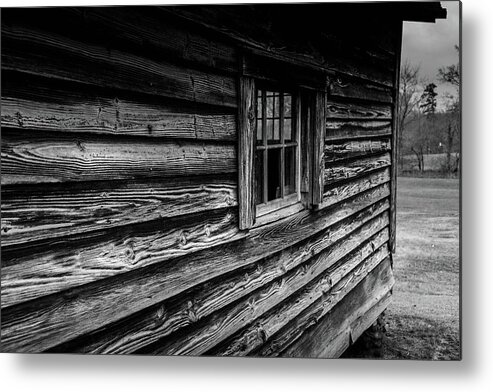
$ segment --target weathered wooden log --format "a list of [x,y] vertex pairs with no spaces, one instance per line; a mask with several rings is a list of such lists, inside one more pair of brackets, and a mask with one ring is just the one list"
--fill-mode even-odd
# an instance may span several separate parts
[[[292,36],[286,36],[285,32],[274,30],[269,20],[263,17],[266,12],[257,7],[244,7],[240,13],[234,8],[224,6],[219,9],[212,10],[205,7],[174,7],[162,8],[166,11],[195,23],[199,23],[210,30],[221,34],[251,47],[263,50],[265,55],[274,56],[285,61],[312,67],[313,69],[340,72],[349,76],[369,80],[375,83],[391,87],[393,69],[388,60],[380,61],[360,50],[355,50],[354,45],[345,42],[341,45],[341,38],[335,42],[317,37],[317,44],[307,45],[305,40],[298,40],[298,43],[292,41]],[[285,20],[292,18],[293,23],[299,22],[300,15],[304,13],[303,9],[296,10],[292,5],[290,9],[285,7],[282,12]],[[246,24],[245,20],[255,20],[255,23]],[[331,26],[325,19],[326,26]],[[313,13],[309,16],[313,19]],[[310,39],[309,35],[304,39]]]
[[[340,263],[336,252],[329,250],[310,262],[319,267],[307,265],[306,275],[310,276],[311,280],[303,286],[301,290],[291,297],[285,296],[286,300],[281,303],[276,307],[271,308],[267,313],[256,319],[252,317],[250,325],[242,330],[226,342],[206,353],[210,355],[221,356],[244,356],[263,345],[267,340],[313,303],[325,296],[332,296],[332,307],[375,266],[384,258],[388,256],[388,249],[384,247],[372,255],[375,248],[384,244],[388,239],[388,229],[378,237],[372,237],[368,245],[360,247]],[[280,285],[291,288],[291,284],[300,289],[301,287],[291,282],[289,274]],[[361,264],[358,270],[351,274],[351,270]],[[337,262],[338,268],[329,268]],[[369,260],[362,261],[369,256]]]
[[363,176],[369,174],[374,171],[380,169],[390,166],[391,162],[390,153],[385,153],[385,154],[372,157],[364,158],[352,161],[338,161],[334,163],[327,163],[324,175],[324,183],[326,186],[341,181]]
[[[229,276],[215,281],[208,282],[191,291],[165,301],[141,312],[137,316],[122,320],[113,326],[108,326],[75,342],[56,347],[51,352],[115,353],[130,353],[149,345],[181,328],[200,322],[205,318],[215,312],[219,312],[223,308],[285,274],[332,246],[332,254],[345,245],[339,241],[351,234],[351,238],[361,232],[360,227],[389,209],[388,200],[383,200],[359,213],[323,230],[306,240],[273,256],[245,268],[241,268]],[[156,314],[166,312],[166,318],[157,326]]]
[[[117,321],[181,293],[193,287],[224,275],[237,269],[246,267],[282,251],[351,215],[360,211],[387,197],[390,191],[388,186],[386,184],[361,194],[350,200],[317,213],[306,211],[264,227],[252,230],[250,236],[244,240],[205,249],[167,263],[161,263],[160,248],[152,252],[144,251],[146,264],[153,264],[146,268],[140,268],[130,273],[110,279],[99,280],[93,284],[64,291],[63,295],[46,296],[17,306],[12,306],[2,310],[2,344],[5,351],[27,352],[42,351],[61,343],[80,336]],[[67,247],[66,252],[61,259],[73,257],[76,262],[81,249],[80,245]],[[88,248],[110,249],[108,243],[91,238]],[[71,279],[80,283],[79,269],[74,269],[72,274],[60,277],[64,284]],[[42,292],[44,284],[34,280],[32,291]],[[122,265],[132,254],[131,250],[117,258]],[[50,251],[45,257],[53,257],[56,252]],[[99,277],[101,270],[88,276]],[[101,258],[101,262],[107,259],[109,268],[112,263],[109,259]],[[42,329],[32,327],[34,325],[44,325]],[[114,241],[114,235],[105,241]],[[45,280],[49,282],[49,277],[45,274]],[[91,269],[83,272],[91,274]],[[27,290],[21,286],[17,290]]]
[[328,207],[372,188],[390,181],[390,171],[388,167],[383,170],[372,173],[367,176],[349,181],[341,185],[329,186],[325,187],[323,201],[317,208],[322,209]]
[[345,75],[337,73],[329,77],[328,95],[329,99],[333,97],[351,99],[381,102],[386,103],[392,103],[393,101],[392,89],[388,87],[371,83],[363,79],[345,77]]
[[352,121],[344,120],[329,119],[326,123],[326,142],[330,143],[330,142],[335,140],[339,141],[355,139],[375,138],[389,137],[392,133],[391,122],[388,120],[356,120]]
[[44,186],[4,187],[2,194],[1,217],[2,250],[12,246],[19,247],[27,243],[31,244],[44,240],[138,223],[188,214],[194,214],[208,210],[237,206],[236,180],[230,177],[223,179],[212,177],[196,177],[169,179],[147,179],[143,181],[135,181],[85,182],[73,184],[69,187],[50,185]]
[[[322,299],[306,309],[285,328],[263,347],[251,355],[258,356],[309,357],[318,357],[331,358],[338,357],[348,347],[350,340],[350,326],[359,316],[365,314],[375,303],[379,303],[381,299],[389,295],[394,283],[394,279],[391,271],[389,259],[387,258],[372,267],[364,279],[356,277],[358,284],[353,286],[346,296],[340,301],[335,302],[330,296]],[[344,286],[347,282],[343,280],[332,290],[344,290]],[[329,335],[333,339],[326,339]]]
[[194,175],[206,175],[216,173],[233,173],[237,171],[236,147],[231,144],[200,143],[169,141],[158,143],[143,139],[127,138],[105,138],[101,136],[71,135],[61,135],[50,133],[31,132],[15,130],[3,130],[1,151],[2,163],[2,185],[47,183],[54,182],[70,182],[131,179],[158,177],[172,177]]
[[[178,109],[175,105],[157,104],[153,102],[130,100],[109,96],[107,92],[100,95],[96,93],[81,93],[74,84],[67,84],[66,88],[58,88],[36,85],[20,86],[13,97],[10,90],[2,89],[2,99],[1,126],[7,128],[77,133],[91,133],[126,136],[161,137],[179,139],[236,141],[236,120],[234,114],[209,114],[204,110],[190,109],[188,113]],[[35,94],[19,98],[19,92],[28,89]]]
[[325,144],[324,151],[324,156],[325,162],[332,162],[344,159],[362,157],[371,154],[383,153],[391,150],[391,143],[390,138],[384,138],[380,139],[355,140],[343,141],[335,141]]
[[392,106],[387,104],[379,104],[373,103],[359,104],[343,102],[341,101],[327,100],[327,108],[326,113],[327,119],[337,119],[360,120],[392,120],[392,111],[391,113]]
[[2,16],[2,23],[7,25],[35,27],[43,31],[64,35],[69,35],[73,39],[92,44],[102,45],[109,51],[118,50],[144,56],[155,60],[170,59],[182,60],[194,65],[207,67],[227,72],[235,72],[238,64],[236,50],[233,46],[222,40],[203,34],[191,25],[185,28],[167,14],[154,7],[137,7],[102,7],[40,8],[6,9]]
[[61,80],[72,81],[92,85],[184,100],[236,108],[236,80],[232,77],[191,69],[161,61],[159,62],[116,50],[110,52],[102,46],[72,40],[68,37],[19,26],[2,25],[2,70],[15,70]]
[[[163,341],[158,342],[148,351],[144,351],[156,355],[201,355],[244,326],[246,321],[252,322],[273,307],[307,284],[310,280],[317,276],[328,267],[328,259],[321,256],[314,260],[291,271],[269,284],[264,286],[258,291],[240,301],[216,314],[202,326],[194,329],[189,334],[181,333],[177,336],[171,336]],[[334,262],[343,256],[353,246],[364,237],[367,233],[362,229],[365,234],[361,234],[357,241],[344,241],[331,252],[331,258]],[[386,218],[365,225],[365,229],[370,233],[383,228],[388,222],[388,215]],[[238,355],[233,348],[231,352],[227,351],[224,355]],[[254,331],[258,333],[258,328],[254,326]],[[240,338],[240,347],[243,341]]]
[[81,234],[74,238],[60,239],[54,238],[39,245],[3,253],[1,298],[2,308],[65,290],[137,269],[156,263],[162,262],[244,237],[237,227],[237,209],[223,209],[204,213],[142,223],[136,226],[119,227],[114,230],[106,230]]

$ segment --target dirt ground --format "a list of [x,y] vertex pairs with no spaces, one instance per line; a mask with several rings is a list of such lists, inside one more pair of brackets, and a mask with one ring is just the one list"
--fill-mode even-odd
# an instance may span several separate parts
[[382,350],[377,354],[360,352],[353,352],[345,357],[378,357],[386,359],[460,360],[459,279],[459,181],[455,179],[415,178],[399,177],[398,182],[397,209],[397,248],[394,257],[394,270],[396,282],[393,293],[393,301],[385,314],[386,333],[384,335]]

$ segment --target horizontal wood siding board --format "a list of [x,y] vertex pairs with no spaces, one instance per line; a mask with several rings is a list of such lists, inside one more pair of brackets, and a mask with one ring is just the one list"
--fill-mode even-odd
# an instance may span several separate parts
[[324,156],[325,162],[332,162],[343,159],[361,157],[370,154],[383,153],[391,150],[391,138],[384,138],[380,139],[355,140],[337,141],[333,141],[324,145]]
[[60,182],[71,182],[159,177],[170,177],[227,173],[237,172],[236,148],[234,144],[219,144],[212,142],[199,142],[157,141],[142,139],[134,139],[110,138],[99,136],[46,133],[12,130],[3,130],[1,151],[2,161],[2,185]]
[[[318,305],[297,319],[295,324],[290,326],[291,335],[289,340],[286,339],[288,331],[284,332],[284,338],[276,348],[276,356],[287,357],[316,357],[331,358],[340,356],[350,342],[351,326],[356,320],[382,301],[387,305],[394,282],[389,258],[386,258],[367,275],[331,312],[324,311],[323,305]],[[339,334],[344,334],[346,341],[341,343],[338,338]],[[335,337],[332,343],[328,337]],[[289,342],[286,348],[285,340]]]
[[[208,281],[272,256],[332,225],[370,206],[389,196],[390,188],[386,184],[361,194],[352,199],[317,213],[306,211],[264,227],[250,231],[251,235],[247,239],[208,248],[176,259],[172,262],[161,263],[160,247],[151,252],[146,250],[141,255],[146,257],[147,268],[140,268],[115,279],[106,279],[75,289],[65,291],[62,295],[52,295],[2,310],[2,343],[5,351],[42,351],[117,321]],[[86,263],[85,258],[79,259],[79,255],[83,252],[90,254],[93,247],[102,250],[111,248],[112,238],[105,241],[93,241],[85,248],[69,247],[60,259],[72,258],[76,262]],[[62,278],[64,282],[69,278],[79,281],[78,267]],[[109,267],[115,263],[102,252],[100,261]],[[116,258],[117,263],[129,265],[126,261],[128,257],[123,254]],[[95,280],[100,277],[101,270],[93,271],[89,269],[84,273],[92,273]],[[54,251],[49,251],[46,257],[58,259]],[[39,282],[33,282],[41,293],[44,285]],[[34,326],[43,325],[41,329]]]
[[16,26],[2,25],[2,70],[15,70],[61,80],[73,81],[90,85],[102,85],[110,88],[205,103],[236,108],[236,82],[234,77],[191,69],[165,62],[158,62],[116,50],[110,51],[103,47],[72,40],[66,37]]
[[203,34],[190,27],[185,29],[181,26],[167,14],[154,7],[134,7],[74,7],[66,8],[7,10],[2,16],[2,23],[17,26],[29,26],[54,33],[67,35],[71,38],[97,45],[102,45],[109,50],[120,50],[147,57],[157,60],[170,58],[198,66],[204,66],[227,72],[237,72],[237,57],[235,48],[227,43]]
[[337,140],[339,141],[353,139],[359,139],[372,137],[373,138],[387,137],[391,135],[392,129],[390,120],[337,120],[329,119],[326,123],[326,142]]
[[159,220],[79,235],[78,237],[66,239],[53,238],[39,246],[25,249],[21,252],[3,252],[2,278],[1,299],[3,308],[44,296],[56,293],[111,277],[119,279],[121,274],[154,264],[166,262],[175,258],[224,243],[234,241],[245,236],[237,229],[237,207]]
[[326,114],[327,119],[366,120],[380,121],[387,120],[387,121],[392,120],[392,106],[389,104],[383,104],[369,103],[365,104],[359,103],[336,101],[331,98],[327,100],[327,107]]
[[230,141],[236,140],[236,120],[234,114],[203,114],[191,112],[187,113],[175,111],[170,107],[142,102],[129,101],[103,96],[82,97],[74,91],[51,91],[40,92],[52,95],[57,94],[56,100],[64,103],[50,102],[42,97],[38,99],[28,99],[8,97],[3,90],[2,100],[1,127],[9,128],[76,133],[91,133],[124,136],[138,136],[180,139]]
[[348,78],[341,74],[337,73],[329,77],[328,96],[332,98],[333,97],[359,100],[380,102],[389,104],[393,102],[392,91],[390,87],[378,85],[361,79],[353,78]]
[[2,190],[1,221],[2,251],[13,246],[17,249],[26,243],[30,246],[35,242],[93,231],[119,227],[126,225],[189,214],[194,214],[208,210],[237,206],[237,181],[232,179],[214,179],[195,176],[190,178],[162,179],[147,179],[143,181],[103,182],[96,187],[94,182],[82,182],[79,187],[45,187],[33,186],[21,187],[17,186]]
[[345,181],[357,177],[365,176],[376,170],[390,166],[391,162],[390,153],[385,153],[385,154],[367,157],[349,161],[339,161],[326,164],[326,167],[324,175],[324,185],[327,186],[341,181]]
[[323,203],[318,206],[319,209],[326,208],[372,188],[390,182],[390,169],[386,168],[375,172],[367,176],[361,178],[357,178],[341,185],[326,186],[324,189]]
[[[383,235],[372,237],[371,242],[358,247],[366,238],[362,236],[358,241],[351,243],[343,242],[342,247],[348,246],[358,250],[347,256],[342,264],[338,262],[345,251],[329,249],[310,261],[302,273],[306,278],[298,283],[294,279],[295,274],[287,274],[279,284],[278,292],[286,292],[285,297],[267,312],[256,319],[252,319],[248,326],[223,343],[209,351],[206,355],[223,356],[245,356],[261,346],[272,336],[307,307],[324,296],[338,296],[337,290],[342,287],[346,288],[356,277],[349,274],[364,258],[371,255],[375,247],[379,247],[388,241],[388,229]],[[384,249],[375,255],[372,265],[388,255],[388,250]],[[366,273],[366,269],[362,267],[354,275]],[[333,298],[333,303],[337,303],[341,296]],[[254,296],[253,302],[260,308],[259,304]],[[338,268],[330,268],[337,262]],[[343,279],[345,284],[338,286]],[[382,227],[376,225],[375,230]],[[371,229],[368,233],[374,233]]]
[[[282,60],[319,69],[344,73],[350,77],[356,77],[369,80],[382,85],[392,87],[393,68],[388,61],[381,61],[372,56],[368,56],[364,51],[355,50],[353,45],[347,45],[341,33],[333,40],[321,39],[320,35],[314,36],[304,36],[296,41],[282,32],[274,29],[278,24],[272,25],[271,18],[265,18],[270,12],[258,11],[245,7],[238,13],[238,7],[228,9],[224,7],[214,9],[203,7],[168,7],[167,11],[194,23],[199,23],[203,26],[241,43],[245,46],[262,50],[266,55],[275,56]],[[300,12],[291,11],[291,17],[300,19]],[[286,23],[286,10],[282,10],[283,23]],[[325,21],[327,26],[331,25]]]
[[[159,339],[167,336],[186,326],[196,325],[214,312],[216,312],[301,265],[311,258],[330,246],[343,246],[344,244],[335,245],[360,227],[389,209],[388,200],[383,200],[359,213],[330,226],[294,247],[285,249],[281,252],[271,257],[235,271],[227,276],[206,283],[191,291],[165,301],[127,319],[122,320],[113,326],[108,326],[87,336],[53,349],[52,352],[74,352],[115,354],[130,353],[156,342]],[[166,318],[156,328],[156,314],[166,312]],[[282,261],[282,268],[278,267]]]

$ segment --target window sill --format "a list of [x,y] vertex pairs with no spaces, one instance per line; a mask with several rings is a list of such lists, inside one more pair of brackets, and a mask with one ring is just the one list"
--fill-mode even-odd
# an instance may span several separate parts
[[297,195],[292,195],[295,196],[291,201],[284,199],[279,201],[283,202],[276,206],[278,207],[269,204],[261,205],[257,206],[257,215],[255,223],[251,228],[256,228],[271,223],[275,222],[279,220],[290,216],[302,211],[306,209],[306,208],[300,200],[299,202]]

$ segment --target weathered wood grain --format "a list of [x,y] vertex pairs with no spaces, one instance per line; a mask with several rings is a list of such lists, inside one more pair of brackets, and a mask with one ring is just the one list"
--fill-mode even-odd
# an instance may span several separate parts
[[6,10],[2,17],[2,22],[8,25],[33,26],[46,31],[67,35],[74,39],[95,44],[102,45],[109,50],[121,50],[155,59],[176,58],[174,59],[229,72],[235,72],[237,68],[237,58],[235,48],[226,42],[214,39],[199,32],[191,26],[184,28],[166,14],[155,7],[139,7],[135,6],[131,8],[125,7],[89,7],[17,9]]
[[325,187],[324,192],[324,198],[322,203],[317,207],[320,209],[326,208],[365,191],[390,181],[390,170],[386,167],[384,170],[371,173],[370,175],[347,182],[341,185],[329,186]]
[[391,165],[390,153],[384,153],[386,154],[350,161],[339,161],[327,164],[324,174],[324,184],[327,186],[342,180],[346,180],[368,174],[374,171]]
[[[332,296],[332,306],[338,302],[349,289],[369,271],[375,265],[388,255],[388,250],[384,249],[372,255],[375,247],[379,247],[388,240],[388,231],[383,235],[372,238],[370,243],[358,248],[357,246],[364,240],[362,236],[352,244],[354,250],[355,243],[358,251],[348,257],[339,266],[337,252],[329,250],[313,260],[307,265],[305,274],[310,276],[306,285],[301,286],[291,282],[291,276],[287,275],[279,285],[290,287],[294,285],[299,290],[296,294],[290,290],[291,297],[285,296],[285,300],[276,307],[272,307],[268,312],[255,320],[252,316],[250,325],[219,346],[209,351],[206,355],[223,356],[244,356],[263,345],[273,335],[313,303],[325,296]],[[371,257],[353,274],[346,275],[367,257]],[[337,263],[338,268],[329,268]],[[339,285],[342,279],[344,284]]]
[[[160,251],[143,253],[149,266],[113,279],[98,280],[95,284],[67,290],[61,295],[48,296],[22,304],[2,309],[2,344],[5,351],[28,352],[39,352],[117,321],[186,291],[191,288],[272,256],[298,243],[335,223],[372,205],[389,196],[390,188],[385,184],[361,194],[350,200],[319,212],[306,211],[264,227],[251,230],[251,235],[243,240],[213,247],[209,245],[202,251],[192,253],[168,263],[158,263]],[[72,253],[63,255],[62,260],[70,257],[77,263],[80,247],[71,247],[66,251]],[[91,239],[89,247],[99,247],[101,251],[112,247],[102,242]],[[133,255],[131,250],[117,258],[122,263]],[[54,255],[54,251],[48,251],[50,258]],[[42,325],[42,328],[34,328],[33,325]]]
[[[76,90],[58,90],[51,88],[44,90],[37,88],[37,96],[30,99],[9,97],[8,92],[2,91],[2,102],[1,123],[2,127],[25,129],[63,132],[108,134],[112,135],[158,137],[181,139],[236,141],[236,120],[233,114],[207,114],[183,113],[163,104],[159,105],[143,101],[139,102],[103,96],[85,96]],[[30,85],[28,89],[39,87]]]
[[378,137],[387,137],[391,135],[392,130],[391,125],[391,121],[387,120],[367,120],[361,121],[357,120],[353,121],[341,120],[335,120],[329,119],[326,124],[326,141],[329,142],[334,140],[359,138]]
[[239,207],[239,227],[243,230],[252,227],[255,222],[255,181],[254,170],[255,166],[254,161],[255,148],[254,144],[256,139],[255,134],[255,110],[256,104],[255,79],[248,77],[241,77],[239,90],[240,96],[240,100],[238,116],[238,157],[239,189],[238,193]]
[[102,180],[133,179],[155,177],[169,177],[193,175],[201,175],[236,172],[236,150],[234,145],[208,143],[164,141],[158,143],[140,139],[105,138],[85,135],[64,135],[14,130],[3,130],[1,151],[2,167],[2,185],[47,183],[54,182],[73,182]]
[[358,104],[331,100],[327,100],[327,109],[326,111],[327,119],[337,119],[360,120],[391,120],[392,118],[391,105],[385,104],[368,103],[364,104]]
[[[195,23],[199,23],[210,30],[224,35],[247,46],[263,50],[265,55],[274,56],[282,60],[311,67],[317,70],[336,71],[344,73],[352,77],[357,77],[392,87],[392,69],[387,61],[379,61],[344,41],[344,37],[340,33],[335,42],[327,40],[321,41],[319,29],[315,35],[311,26],[322,24],[329,27],[326,17],[333,12],[329,9],[316,11],[311,4],[311,10],[307,10],[306,6],[296,9],[296,5],[268,10],[269,5],[244,7],[240,13],[236,7],[223,6],[219,9],[212,9],[205,7],[170,7],[166,11]],[[300,26],[296,37],[289,33],[293,25]],[[267,18],[266,15],[279,15],[274,24],[271,17]],[[303,29],[300,25],[301,21],[306,24]]]
[[166,261],[223,243],[231,242],[244,236],[237,229],[237,209],[224,209],[204,213],[154,221],[134,227],[119,227],[115,230],[92,232],[73,238],[62,239],[54,238],[42,244],[42,248],[28,248],[22,251],[3,252],[1,299],[3,308],[40,297],[55,293],[141,268],[149,265]]
[[121,226],[200,212],[208,210],[237,206],[236,180],[230,179],[192,177],[180,179],[149,179],[138,181],[82,183],[78,186],[62,187],[49,186],[45,187],[11,187],[2,190],[1,225],[2,249],[43,240]]
[[[382,200],[376,204],[323,230],[306,240],[273,256],[255,263],[247,268],[242,268],[222,279],[208,282],[189,293],[185,293],[165,301],[141,312],[136,316],[125,319],[113,326],[109,326],[82,338],[75,342],[56,347],[50,351],[57,352],[112,353],[119,354],[130,353],[149,345],[179,329],[201,321],[206,317],[216,312],[292,270],[331,246],[340,248],[344,246],[339,241],[358,229],[363,225],[389,209],[388,200]],[[166,312],[166,318],[159,323],[156,319],[156,314]],[[331,254],[336,254],[334,249]]]
[[[290,338],[286,332],[282,343],[291,341],[292,343],[286,348],[285,344],[280,344],[274,354],[283,357],[305,357],[332,358],[340,356],[345,349],[349,346],[351,334],[351,326],[358,318],[363,316],[376,305],[382,312],[389,302],[390,294],[394,281],[388,257],[386,258],[371,272],[367,276],[356,288],[329,313],[325,312],[321,306],[316,309],[310,309],[311,313],[307,312],[297,319],[295,324],[292,328]],[[345,339],[342,342],[339,335],[343,335]]]
[[390,87],[370,83],[364,80],[356,78],[349,78],[339,73],[330,76],[329,80],[328,93],[330,98],[334,97],[360,100],[373,101],[387,103],[392,103],[392,91]]
[[190,101],[230,107],[236,107],[236,83],[233,77],[191,69],[161,61],[159,62],[117,50],[108,51],[105,47],[73,40],[68,37],[13,25],[2,25],[2,70],[15,70],[56,79],[72,81],[80,83],[179,99]]
[[313,188],[312,191],[313,199],[312,201],[313,205],[318,205],[322,203],[323,199],[324,177],[324,154],[325,142],[326,100],[326,91],[317,91],[315,95],[315,101],[313,117],[314,146],[313,149],[313,179],[312,184]]
[[390,138],[384,138],[380,139],[353,140],[341,141],[333,141],[325,144],[324,151],[324,158],[325,162],[331,162],[343,159],[361,157],[366,155],[386,152],[391,150],[391,142]]

